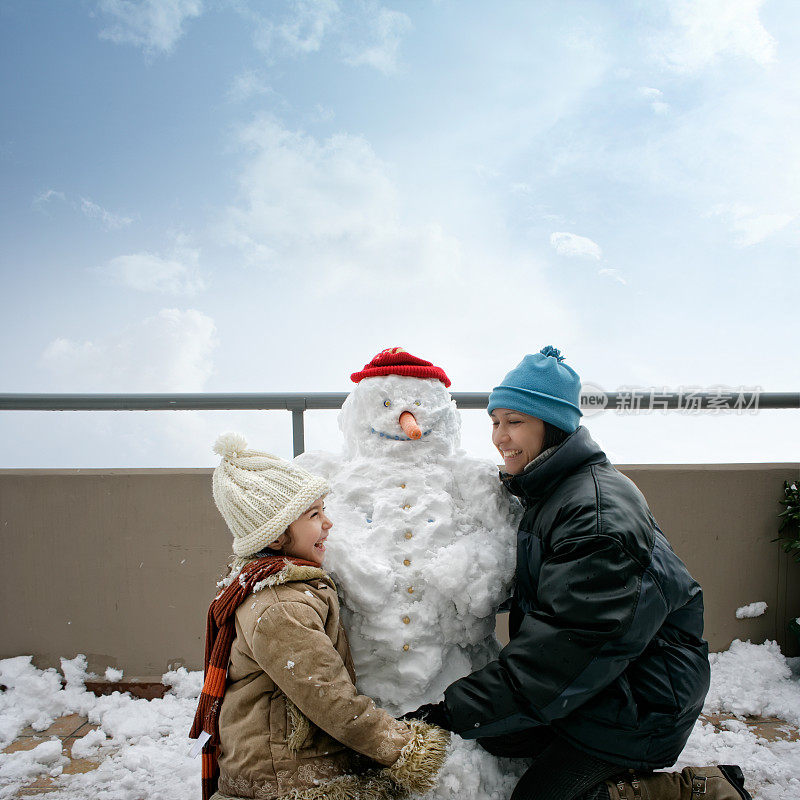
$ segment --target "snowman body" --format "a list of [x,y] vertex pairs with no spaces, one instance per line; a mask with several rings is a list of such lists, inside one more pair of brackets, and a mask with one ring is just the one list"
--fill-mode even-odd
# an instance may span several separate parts
[[[486,664],[500,652],[494,633],[497,608],[510,594],[516,555],[516,530],[521,512],[518,503],[501,487],[494,464],[467,456],[460,448],[460,417],[448,390],[439,380],[388,375],[362,379],[345,401],[338,420],[346,443],[342,456],[312,451],[296,458],[305,469],[325,476],[332,487],[325,504],[334,526],[328,539],[325,566],[337,585],[360,690],[396,716],[441,699],[447,685]],[[455,737],[434,797],[508,797],[520,770],[482,751],[476,744]],[[398,421],[403,411],[411,411],[419,427],[419,439],[408,438]]]
[[[498,652],[494,635],[496,610],[509,588],[514,566],[514,544],[507,530],[488,543],[491,533],[468,514],[455,473],[465,468],[464,457],[453,456],[430,463],[397,463],[392,459],[347,462],[330,479],[333,489],[326,503],[335,527],[328,540],[326,564],[341,592],[343,620],[347,629],[361,689],[393,713],[406,713],[422,703],[439,700],[448,684],[484,664]],[[479,464],[469,464],[475,476],[490,486],[496,476]],[[484,489],[483,498],[491,504],[491,493]]]

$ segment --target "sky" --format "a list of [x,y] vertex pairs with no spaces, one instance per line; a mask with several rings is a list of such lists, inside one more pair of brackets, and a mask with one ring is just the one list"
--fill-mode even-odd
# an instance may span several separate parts
[[[800,286],[800,6],[790,0],[568,1],[380,0],[4,0],[0,5],[0,241],[0,392],[348,392],[350,375],[386,347],[399,346],[444,368],[456,392],[490,391],[525,354],[556,345],[584,381],[606,390],[728,387],[780,391],[800,390],[798,290]],[[0,411],[0,468],[212,467],[212,442],[221,431],[239,430],[255,448],[291,456],[291,424],[288,412],[34,412]],[[800,411],[760,410],[756,413],[604,412],[583,421],[615,463],[797,462],[800,451]],[[338,451],[342,439],[332,412],[306,412],[306,447]],[[485,413],[464,411],[463,446],[472,455],[495,459]]]

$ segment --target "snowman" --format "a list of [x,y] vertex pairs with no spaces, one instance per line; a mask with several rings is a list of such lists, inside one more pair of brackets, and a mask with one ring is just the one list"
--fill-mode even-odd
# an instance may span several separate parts
[[[357,384],[344,403],[338,419],[345,446],[340,456],[314,450],[296,458],[305,469],[324,476],[333,488],[325,503],[335,526],[327,543],[326,567],[337,585],[360,690],[396,716],[442,699],[445,687],[496,657],[500,649],[495,636],[495,615],[501,602],[509,596],[515,566],[516,530],[520,512],[517,502],[502,489],[493,463],[467,456],[460,448],[460,416],[447,389],[451,383],[442,369],[399,348],[388,348],[350,378]],[[508,798],[519,774],[519,765],[492,757],[473,743],[455,736],[434,797],[441,798]]]

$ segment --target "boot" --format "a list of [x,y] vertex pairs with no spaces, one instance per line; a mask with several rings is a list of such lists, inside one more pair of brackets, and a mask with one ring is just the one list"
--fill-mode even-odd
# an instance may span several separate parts
[[610,800],[753,800],[744,787],[744,777],[740,768],[735,765],[721,765],[713,767],[688,767],[679,772],[667,772],[649,773],[639,776],[632,770],[606,782]]

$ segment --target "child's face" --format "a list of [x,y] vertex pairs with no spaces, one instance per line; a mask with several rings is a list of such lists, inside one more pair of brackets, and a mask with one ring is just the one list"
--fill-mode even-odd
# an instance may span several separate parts
[[289,536],[283,535],[275,542],[284,554],[304,559],[322,565],[325,555],[325,541],[332,526],[330,519],[326,516],[322,498],[320,498],[299,518],[289,526],[288,531]]

